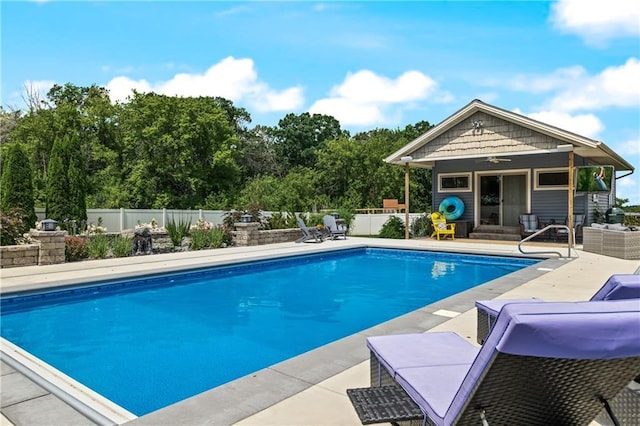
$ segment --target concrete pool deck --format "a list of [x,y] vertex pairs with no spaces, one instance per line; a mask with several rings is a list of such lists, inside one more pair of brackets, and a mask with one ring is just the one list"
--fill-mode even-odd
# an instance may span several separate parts
[[[554,255],[542,263],[448,298],[372,328],[340,340],[152,413],[123,423],[134,425],[214,424],[219,425],[356,425],[360,423],[346,395],[346,388],[369,386],[368,352],[364,342],[368,335],[428,331],[455,331],[475,345],[476,325],[475,299],[538,297],[547,300],[588,300],[611,274],[637,272],[640,262],[597,255],[581,251],[578,245],[577,258],[570,260],[560,260]],[[303,244],[287,243],[259,246],[113,259],[36,267],[2,269],[0,288],[3,294],[69,285],[89,280],[96,280],[169,271],[322,251],[364,246],[410,248],[494,255],[520,255],[516,243],[477,242],[468,240],[442,241],[419,239],[406,241],[350,237],[346,240],[327,241],[321,244],[307,243]],[[3,362],[0,381],[1,412],[0,425],[24,424],[39,425],[96,424],[32,381]],[[527,244],[526,250],[554,250],[566,255],[566,246]]]

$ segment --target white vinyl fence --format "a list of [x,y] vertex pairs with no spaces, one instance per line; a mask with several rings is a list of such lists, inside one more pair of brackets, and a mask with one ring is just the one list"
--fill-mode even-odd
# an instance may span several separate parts
[[[218,210],[182,210],[160,209],[122,209],[87,209],[88,223],[97,225],[101,217],[102,226],[106,227],[108,232],[119,232],[129,229],[133,229],[139,223],[150,223],[154,218],[159,227],[165,227],[172,219],[177,223],[181,221],[189,221],[194,225],[200,218],[215,225],[222,224],[226,211]],[[392,216],[396,216],[404,221],[405,217],[404,213],[389,214],[384,212],[374,214],[356,214],[352,223],[349,233],[353,235],[377,235],[385,222]],[[39,221],[45,219],[45,209],[37,207],[36,212]],[[410,214],[410,221],[422,214]],[[272,212],[263,212],[264,216],[269,216]]]

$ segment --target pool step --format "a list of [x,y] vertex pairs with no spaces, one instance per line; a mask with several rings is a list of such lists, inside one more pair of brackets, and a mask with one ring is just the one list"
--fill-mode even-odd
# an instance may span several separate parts
[[494,240],[499,241],[521,241],[520,228],[515,226],[482,225],[476,227],[473,232],[468,235],[470,239]]

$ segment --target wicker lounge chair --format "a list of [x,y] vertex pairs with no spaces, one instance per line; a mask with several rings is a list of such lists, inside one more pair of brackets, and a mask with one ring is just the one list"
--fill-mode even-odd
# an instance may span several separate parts
[[314,242],[323,242],[324,240],[322,233],[315,227],[308,227],[304,222],[300,216],[296,216],[299,226],[303,234],[303,236],[296,240],[296,243],[313,241]]
[[346,390],[363,424],[394,422],[400,419],[416,425],[502,425],[523,426],[559,424],[566,425],[588,425],[615,396],[619,394],[640,370],[640,340],[637,335],[640,318],[640,307],[635,300],[564,303],[555,302],[511,304],[503,308],[485,344],[478,348],[453,333],[429,333],[370,337],[366,340],[371,353],[372,388]]
[[344,225],[337,225],[336,220],[333,216],[329,215],[325,215],[323,218],[323,222],[326,230],[328,232],[329,236],[332,240],[342,237],[346,240],[346,234],[347,230]]
[[[589,301],[635,299],[640,299],[640,274],[616,274],[611,276]],[[506,304],[513,303],[519,303],[542,302],[542,299],[494,299],[476,301],[475,305],[477,309],[477,340],[479,344],[483,343],[496,320],[499,312]]]

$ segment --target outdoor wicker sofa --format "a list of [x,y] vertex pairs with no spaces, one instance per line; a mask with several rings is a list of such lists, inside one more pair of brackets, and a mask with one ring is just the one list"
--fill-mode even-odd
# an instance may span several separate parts
[[589,424],[615,396],[619,394],[640,370],[640,339],[636,338],[640,307],[635,300],[593,302],[554,302],[509,304],[502,309],[484,345],[478,348],[454,333],[425,333],[368,337],[367,344],[371,352],[371,388],[351,389],[347,392],[363,424],[404,421],[412,425],[454,425],[506,424],[510,425]]
[[597,224],[595,223],[588,227],[583,228],[583,251],[624,259],[640,259],[640,231],[629,228],[619,224]]

